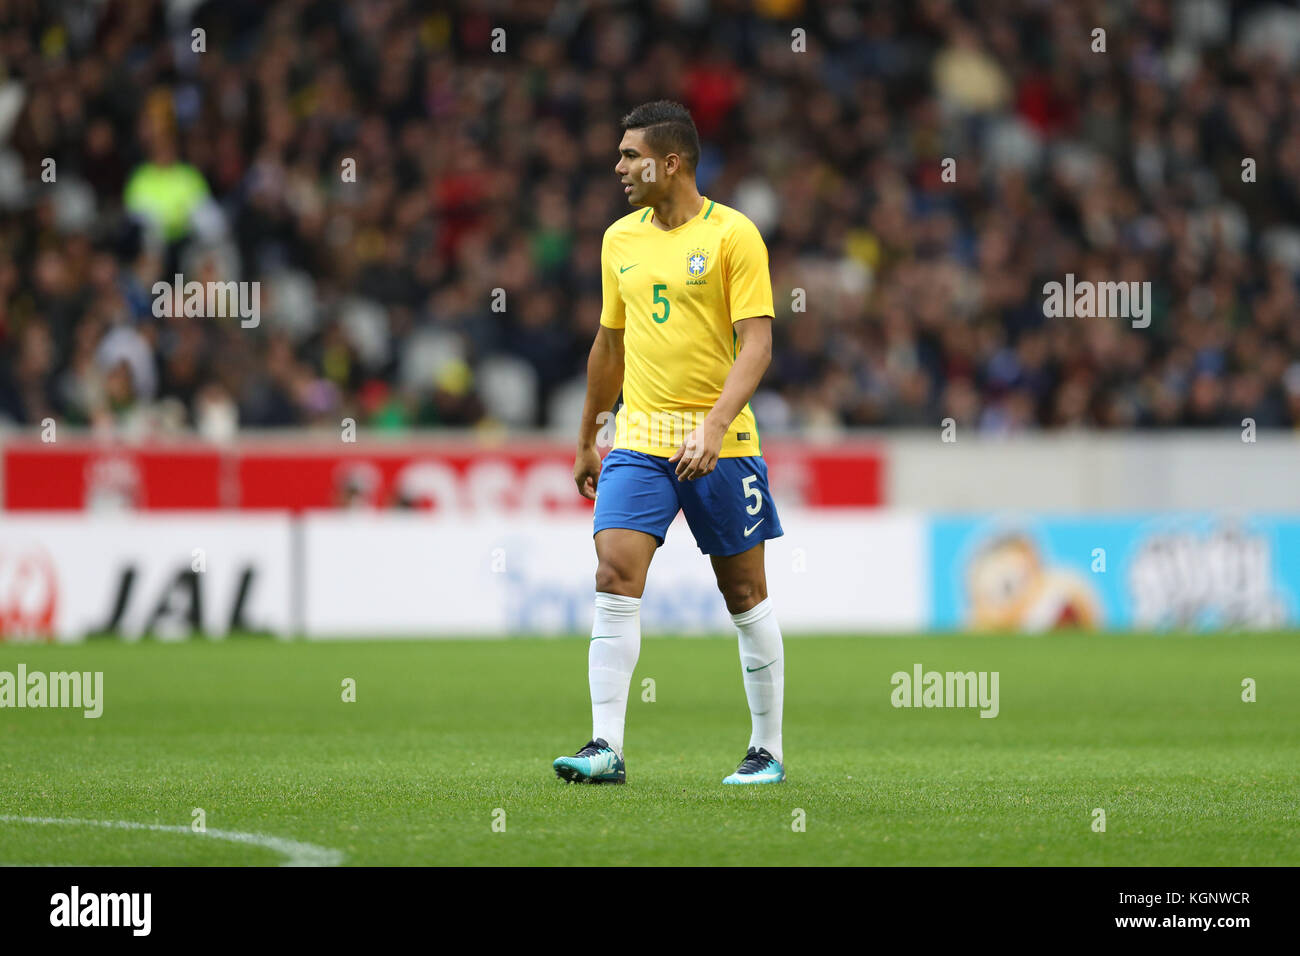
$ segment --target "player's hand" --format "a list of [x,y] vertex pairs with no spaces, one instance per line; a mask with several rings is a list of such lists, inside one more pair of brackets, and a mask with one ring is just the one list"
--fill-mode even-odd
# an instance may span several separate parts
[[596,497],[596,488],[601,468],[601,461],[599,453],[593,448],[579,448],[575,459],[573,475],[581,496],[594,501]]
[[674,455],[670,457],[669,462],[677,462],[676,475],[679,481],[693,480],[711,473],[716,468],[726,430],[704,424],[691,431],[683,444]]

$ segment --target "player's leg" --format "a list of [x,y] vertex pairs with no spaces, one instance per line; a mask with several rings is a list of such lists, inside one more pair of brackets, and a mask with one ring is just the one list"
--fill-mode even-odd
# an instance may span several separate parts
[[641,639],[639,613],[648,567],[659,542],[649,533],[612,527],[595,533],[595,543],[598,561],[592,634],[589,642],[588,663],[593,728],[590,742],[572,757],[559,757],[553,764],[556,774],[569,782],[624,783],[627,777],[623,759],[625,716],[630,683],[639,655]]
[[740,554],[726,556],[710,555],[716,581],[729,613],[733,615],[742,615],[768,599],[765,571],[765,550],[763,540]]
[[625,782],[626,775],[623,757],[625,718],[630,682],[640,651],[640,603],[650,562],[678,508],[675,492],[661,462],[640,453],[618,450],[607,456],[599,481],[594,523],[597,564],[593,622],[588,658],[593,730],[590,742],[573,757],[560,757],[552,764],[558,776],[571,782]]
[[623,754],[626,707],[630,683],[639,654],[641,641],[639,613],[647,572],[658,543],[654,537],[641,531],[611,528],[598,532],[595,537],[598,565],[596,575],[595,611],[589,649],[589,682],[592,708],[593,740],[603,739],[619,756]]
[[745,758],[736,772],[723,781],[730,783],[780,782],[784,778],[782,747],[782,724],[784,673],[783,639],[767,594],[763,542],[747,551],[733,556],[711,556],[715,575],[737,633],[744,687],[751,714],[751,736]]
[[763,540],[784,534],[768,489],[766,465],[759,457],[721,459],[712,474],[680,485],[678,497],[702,551],[710,555],[717,583],[737,631],[744,686],[751,713],[751,735],[748,750],[737,771],[725,779],[723,783],[773,783],[783,781],[782,726],[784,675],[783,640],[767,594]]

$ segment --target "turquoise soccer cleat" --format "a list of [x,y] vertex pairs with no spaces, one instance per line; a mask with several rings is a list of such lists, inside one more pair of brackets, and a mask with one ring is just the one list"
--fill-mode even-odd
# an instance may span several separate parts
[[608,744],[604,739],[597,738],[590,741],[575,755],[558,757],[552,764],[557,777],[571,783],[610,784],[622,784],[626,782],[625,762]]
[[783,766],[764,748],[756,749],[751,746],[736,771],[723,779],[722,784],[761,784],[782,783],[785,778]]

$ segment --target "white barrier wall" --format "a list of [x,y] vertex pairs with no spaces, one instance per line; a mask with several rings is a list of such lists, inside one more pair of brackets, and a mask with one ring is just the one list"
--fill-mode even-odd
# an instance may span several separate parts
[[187,636],[196,630],[210,636],[224,636],[233,629],[292,634],[291,526],[289,516],[272,516],[154,513],[101,518],[79,514],[25,514],[0,517],[0,639],[51,635],[59,641],[73,640],[108,629],[130,638],[149,632],[161,638]]
[[1226,428],[1197,432],[1109,435],[1096,433],[1054,434],[998,439],[956,432],[956,442],[942,443],[938,427],[932,432],[885,436],[887,504],[891,507],[940,512],[978,512],[1008,509],[1074,513],[1244,510],[1300,513],[1300,437],[1261,431],[1256,442],[1243,442],[1241,429]]
[[[409,513],[356,514],[318,513],[304,518],[302,547],[307,559],[303,596],[304,632],[310,637],[551,634],[583,633],[590,629],[595,566],[590,517],[536,517],[456,519]],[[784,537],[767,542],[768,588],[784,629],[794,632],[917,630],[928,615],[926,534],[920,516],[863,511],[831,512],[783,512]],[[701,555],[680,515],[653,561],[641,610],[645,633],[727,632],[731,625],[706,556]]]
[[[550,514],[441,517],[432,512],[338,511],[291,518],[287,515],[158,514],[99,517],[80,514],[25,515],[0,519],[0,639],[71,639],[102,632],[167,639],[245,631],[324,638],[551,635],[590,633],[595,564],[589,517]],[[767,542],[768,589],[786,634],[958,631],[1041,632],[1062,628],[1240,631],[1300,626],[1300,515],[1223,511],[1065,515],[1024,510],[947,515],[860,509],[789,509],[781,514],[786,536]],[[641,613],[646,634],[727,633],[732,629],[707,558],[699,553],[683,519],[677,519],[651,567]]]

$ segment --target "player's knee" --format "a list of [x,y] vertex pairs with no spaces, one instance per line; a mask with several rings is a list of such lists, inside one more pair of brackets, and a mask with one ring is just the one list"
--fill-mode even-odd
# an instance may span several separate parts
[[640,598],[643,584],[640,578],[632,569],[617,561],[602,558],[598,563],[596,574],[596,591]]
[[754,580],[738,580],[734,581],[717,582],[729,612],[733,614],[741,613],[754,607],[767,597],[765,586],[765,582]]

